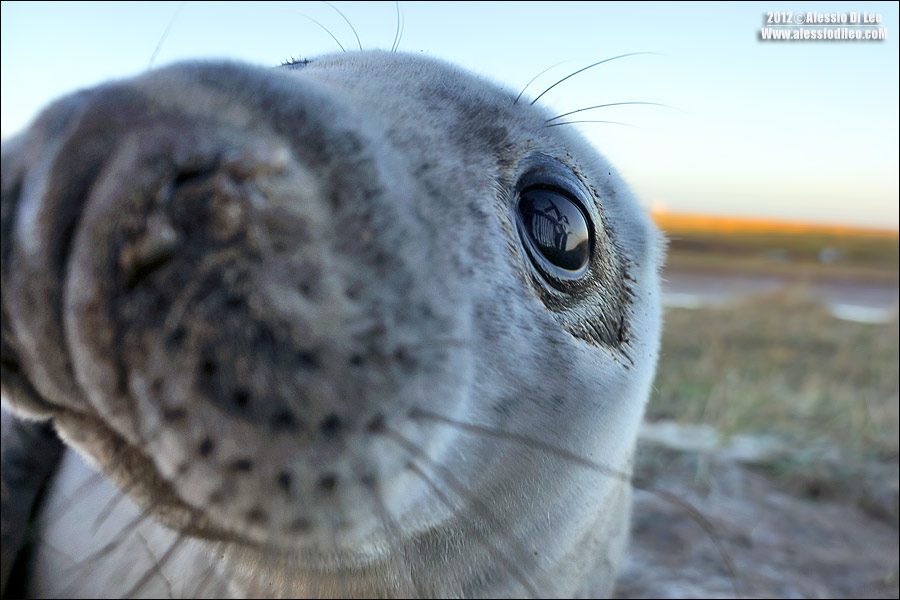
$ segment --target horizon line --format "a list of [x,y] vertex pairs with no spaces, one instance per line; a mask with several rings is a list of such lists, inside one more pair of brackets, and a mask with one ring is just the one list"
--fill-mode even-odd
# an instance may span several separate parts
[[647,211],[657,225],[664,229],[661,221],[669,219],[669,225],[682,226],[689,225],[691,220],[695,225],[704,225],[708,228],[722,229],[749,230],[753,229],[774,231],[781,230],[792,230],[798,232],[847,233],[858,233],[896,237],[900,237],[900,228],[881,227],[872,225],[839,223],[831,221],[815,221],[785,218],[691,212],[655,208]]

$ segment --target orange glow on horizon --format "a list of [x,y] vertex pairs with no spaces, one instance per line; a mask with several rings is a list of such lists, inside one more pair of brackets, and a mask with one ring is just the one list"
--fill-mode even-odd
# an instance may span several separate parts
[[858,235],[895,238],[900,237],[900,231],[884,228],[872,228],[793,221],[785,221],[747,217],[731,217],[703,214],[681,213],[653,210],[651,216],[655,223],[663,230],[669,232],[688,232],[747,233],[772,233]]

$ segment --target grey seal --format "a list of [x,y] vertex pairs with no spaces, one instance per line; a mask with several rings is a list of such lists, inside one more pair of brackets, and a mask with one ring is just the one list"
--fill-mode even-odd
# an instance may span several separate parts
[[435,59],[374,51],[346,53],[269,69],[228,62],[184,63],[73,94],[51,105],[26,132],[4,144],[2,155],[2,376],[4,407],[19,417],[49,422],[75,453],[66,451],[41,517],[31,587],[36,595],[433,596],[563,596],[609,594],[627,538],[632,450],[657,361],[660,325],[658,278],[661,239],[625,185],[603,158],[567,127],[547,127],[548,114],[504,89]]

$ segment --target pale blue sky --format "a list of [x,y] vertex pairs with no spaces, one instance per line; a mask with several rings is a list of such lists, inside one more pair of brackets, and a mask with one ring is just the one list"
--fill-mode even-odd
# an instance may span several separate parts
[[[757,216],[898,228],[898,111],[898,35],[898,3],[777,2],[728,4],[686,3],[575,3],[557,2],[399,3],[405,20],[401,50],[446,58],[518,91],[537,73],[563,60],[528,89],[535,94],[569,72],[601,59],[629,52],[659,52],[616,61],[574,77],[540,100],[559,112],[608,102],[647,101],[673,105],[677,110],[648,106],[622,106],[584,114],[584,118],[624,121],[635,127],[586,123],[581,130],[611,160],[646,205],[678,211]],[[227,57],[269,66],[291,56],[311,57],[340,49],[307,15],[326,25],[350,51],[356,40],[339,15],[321,2],[133,3],[1,3],[2,137],[21,130],[40,108],[58,95],[114,77],[144,72],[167,26],[172,23],[153,66],[190,58]],[[880,13],[889,38],[880,42],[763,42],[758,37],[767,11],[841,12],[850,10]],[[394,2],[335,2],[358,30],[364,48],[391,48],[396,20]]]

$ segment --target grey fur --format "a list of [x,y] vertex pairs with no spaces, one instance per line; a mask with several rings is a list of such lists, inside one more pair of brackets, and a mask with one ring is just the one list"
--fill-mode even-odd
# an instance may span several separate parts
[[[383,51],[335,55],[275,71],[233,63],[186,63],[75,94],[49,107],[29,130],[2,148],[3,404],[21,417],[51,419],[61,436],[129,494],[126,502],[107,484],[95,486],[91,502],[64,500],[89,474],[69,452],[50,498],[34,580],[38,594],[149,594],[484,596],[602,594],[609,593],[627,534],[631,453],[659,351],[658,268],[661,253],[658,235],[613,169],[573,132],[544,126],[549,115],[487,82],[435,60]],[[544,164],[584,195],[593,225],[592,267],[582,281],[549,286],[527,256],[512,217],[518,179]],[[87,555],[91,578],[63,568]],[[114,552],[90,555],[119,536]],[[138,525],[125,535],[115,526]]]

